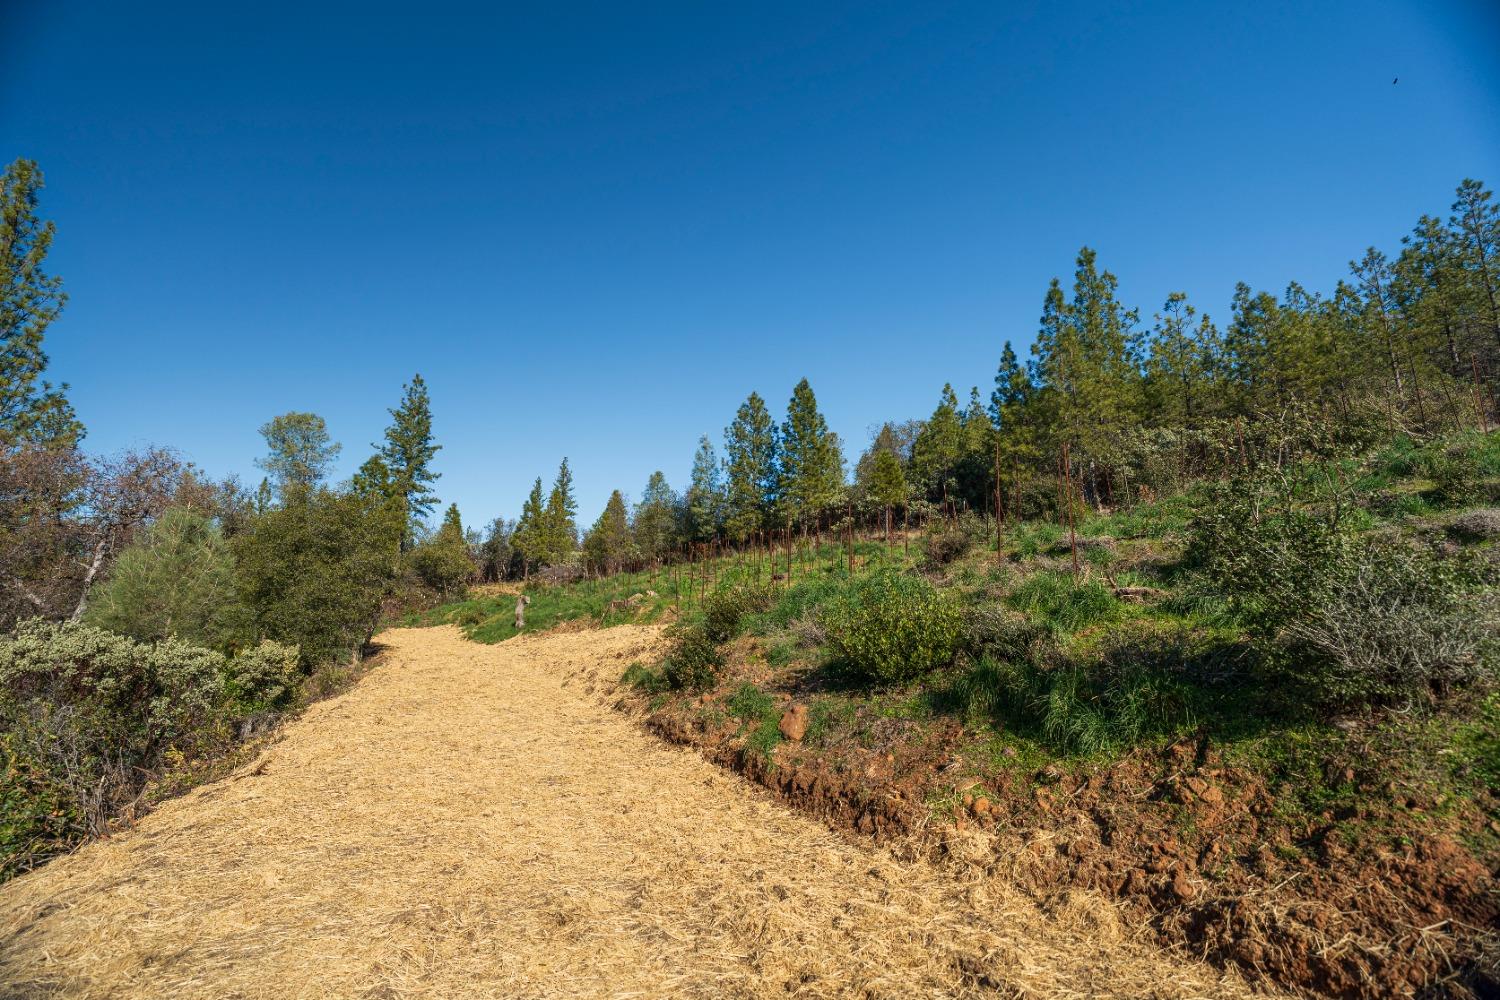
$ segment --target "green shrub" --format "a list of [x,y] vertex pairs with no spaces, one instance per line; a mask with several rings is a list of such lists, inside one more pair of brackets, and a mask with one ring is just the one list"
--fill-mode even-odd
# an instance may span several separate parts
[[382,599],[394,580],[398,564],[397,542],[403,527],[401,511],[379,496],[319,490],[289,496],[285,503],[254,518],[247,529],[232,539],[241,598],[252,611],[255,629],[262,636],[298,646],[308,665],[349,655],[367,643],[379,621]]
[[174,636],[192,644],[226,650],[248,640],[249,615],[235,591],[234,564],[227,542],[210,520],[188,509],[174,508],[165,512],[146,532],[143,539],[122,551],[107,580],[93,593],[85,620],[90,624],[149,643]]
[[[5,777],[4,836],[11,848],[35,855],[37,844],[60,836],[103,832],[110,817],[136,797],[147,772],[158,770],[169,750],[189,757],[213,751],[233,741],[229,661],[220,653],[171,639],[147,644],[76,622],[57,623],[34,620],[21,623],[13,635],[0,640],[0,732],[5,733],[5,752],[17,772]],[[51,819],[53,800],[67,821],[61,830]],[[253,659],[244,663],[247,679],[252,673]]]
[[[1336,490],[1318,489],[1315,477],[1240,482],[1237,489],[1221,489],[1195,522],[1189,555],[1214,587],[1227,596],[1250,627],[1266,674],[1294,700],[1334,710],[1426,700],[1495,675],[1496,601],[1494,571],[1478,560],[1444,557],[1439,552],[1414,549],[1400,538],[1361,535],[1349,501]],[[1408,453],[1400,461],[1418,461]]]
[[300,675],[300,651],[295,647],[264,639],[258,646],[242,651],[227,663],[227,687],[230,698],[244,710],[252,711],[285,707],[293,698]]
[[702,626],[690,626],[682,629],[677,633],[675,646],[661,664],[663,675],[671,687],[677,689],[700,689],[712,686],[724,662],[716,646]]
[[1445,558],[1397,544],[1373,542],[1355,547],[1342,563],[1327,568],[1329,580],[1303,607],[1283,620],[1275,654],[1267,659],[1271,668],[1311,693],[1318,703],[1333,709],[1426,701],[1495,677],[1500,629],[1500,602],[1494,589],[1493,570],[1478,561]]
[[713,642],[724,642],[738,635],[747,617],[769,611],[776,598],[776,594],[769,584],[743,583],[738,585],[718,588],[708,594],[703,601],[704,629]]
[[850,591],[824,606],[820,617],[835,655],[852,670],[870,680],[886,684],[903,683],[951,662],[960,645],[963,618],[956,604],[923,579],[887,570],[860,579]]
[[15,733],[0,733],[0,882],[36,866],[87,833],[76,798],[59,777],[24,751]]

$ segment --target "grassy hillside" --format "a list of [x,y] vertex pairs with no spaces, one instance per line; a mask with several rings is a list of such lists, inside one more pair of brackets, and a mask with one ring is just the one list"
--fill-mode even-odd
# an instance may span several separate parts
[[[1500,561],[1500,435],[1469,434],[1421,445],[1402,440],[1370,455],[1257,473],[1106,513],[1077,509],[1073,526],[1046,521],[1004,526],[1000,536],[975,518],[942,523],[904,540],[860,539],[853,553],[833,542],[788,553],[731,556],[696,566],[530,590],[532,628],[568,621],[669,621],[678,644],[662,662],[629,667],[656,726],[806,801],[817,787],[827,814],[871,830],[931,824],[1061,841],[1049,878],[1101,886],[1143,907],[1166,938],[1187,938],[1253,971],[1334,991],[1438,972],[1438,957],[1381,957],[1408,927],[1443,923],[1442,962],[1479,962],[1481,928],[1494,919],[1493,873],[1500,864],[1500,698],[1496,693],[1495,610]],[[1248,916],[1214,901],[1274,887],[1297,915],[1286,927],[1341,926],[1356,943],[1321,956],[1288,929],[1272,934],[1266,955],[1242,949]],[[508,638],[515,598],[501,595],[443,606],[419,620],[457,622],[478,642]],[[1380,896],[1353,891],[1378,873]]]

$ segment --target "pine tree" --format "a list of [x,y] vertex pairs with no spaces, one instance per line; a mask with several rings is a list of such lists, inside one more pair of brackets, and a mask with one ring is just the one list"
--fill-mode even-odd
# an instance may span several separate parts
[[418,373],[404,388],[400,406],[389,411],[393,421],[385,433],[385,443],[380,449],[380,454],[391,473],[395,488],[404,501],[410,522],[402,548],[410,547],[416,534],[415,530],[438,501],[430,485],[441,476],[431,470],[432,460],[441,447],[433,442],[430,402],[425,383]]
[[1496,347],[1500,349],[1500,204],[1492,203],[1492,194],[1479,181],[1465,178],[1460,184],[1452,208],[1450,227],[1455,234],[1460,256],[1469,275],[1476,303],[1486,320]]
[[905,506],[908,501],[907,483],[900,461],[893,450],[881,448],[874,451],[868,489],[870,499],[878,506],[884,508],[887,542],[889,538],[892,509]]
[[313,413],[290,412],[276,417],[258,429],[267,444],[268,456],[255,462],[266,473],[283,495],[289,490],[306,490],[324,481],[342,446],[331,440],[323,418]]
[[55,233],[55,225],[37,218],[37,193],[43,186],[43,175],[33,161],[18,158],[0,174],[0,446],[27,443],[51,447],[74,446],[83,436],[83,428],[64,394],[68,385],[55,386],[41,380],[49,362],[41,346],[47,329],[67,302],[60,278],[45,273],[45,260]]
[[634,514],[633,530],[637,546],[644,556],[655,559],[663,558],[678,546],[679,499],[668,484],[663,473],[658,470],[650,476]]
[[1218,334],[1206,314],[1200,319],[1184,293],[1174,292],[1169,295],[1162,312],[1155,317],[1146,369],[1145,397],[1151,422],[1157,426],[1189,427],[1198,426],[1211,410],[1214,375],[1217,366]]
[[829,431],[808,381],[804,377],[795,388],[788,405],[787,418],[781,430],[781,467],[780,496],[784,516],[789,523],[804,522],[817,518],[820,513],[838,503],[843,493],[843,461],[837,438]]
[[956,473],[963,446],[963,433],[957,398],[950,384],[944,384],[938,405],[919,433],[913,445],[910,467],[915,486],[931,500],[946,499],[956,488]]
[[457,505],[450,504],[439,530],[430,538],[416,548],[413,554],[413,564],[418,574],[428,586],[444,595],[451,593],[469,579],[475,569]]
[[578,543],[576,521],[577,504],[573,492],[572,475],[566,456],[561,463],[545,507],[543,519],[544,548],[545,558],[551,563],[563,563],[575,550]]
[[995,428],[977,387],[972,387],[968,405],[959,415],[960,433],[960,448],[958,460],[953,472],[957,496],[972,510],[988,510],[993,501]]
[[1026,367],[1021,364],[1008,340],[1004,345],[991,398],[991,418],[997,430],[1002,458],[1007,466],[1032,463],[1040,457],[1040,431],[1038,427],[1039,408],[1035,405],[1036,388]]
[[776,496],[778,444],[775,423],[762,398],[753,392],[738,409],[735,419],[725,431],[726,467],[727,476],[725,509],[725,526],[730,538],[743,542],[755,532],[770,527]]
[[688,536],[694,542],[707,542],[718,536],[723,505],[723,490],[719,463],[709,438],[704,436],[700,438],[691,471],[689,488],[685,498]]
[[583,545],[583,556],[585,564],[596,570],[604,572],[616,572],[634,556],[634,545],[632,540],[624,498],[619,490],[614,490],[599,517],[586,535]]
[[542,480],[537,477],[529,495],[523,503],[522,511],[512,536],[512,545],[521,558],[523,578],[528,577],[531,566],[539,564],[545,559],[547,542],[545,521],[546,517]]

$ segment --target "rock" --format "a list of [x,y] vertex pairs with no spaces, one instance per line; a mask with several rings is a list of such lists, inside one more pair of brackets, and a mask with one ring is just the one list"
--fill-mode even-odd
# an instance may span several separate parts
[[793,704],[782,716],[779,723],[779,731],[785,739],[793,741],[800,741],[805,737],[808,727],[808,712],[806,706],[801,704]]
[[1196,894],[1196,890],[1188,879],[1185,872],[1178,871],[1170,885],[1171,891],[1178,901],[1185,903],[1193,899]]

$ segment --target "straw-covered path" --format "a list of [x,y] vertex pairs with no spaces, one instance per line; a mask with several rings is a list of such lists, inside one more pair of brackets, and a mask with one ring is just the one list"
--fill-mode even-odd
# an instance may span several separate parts
[[163,805],[127,834],[94,844],[0,888],[0,989],[6,996],[155,997],[852,997],[1025,996],[1223,997],[1245,992],[1212,969],[1138,944],[1106,903],[1083,896],[1046,914],[997,878],[962,874],[848,842],[689,751],[665,746],[605,703],[600,689],[655,639],[649,629],[621,628],[520,638],[494,647],[467,643],[451,628],[387,632],[384,659],[350,693],[314,706],[250,768]]

